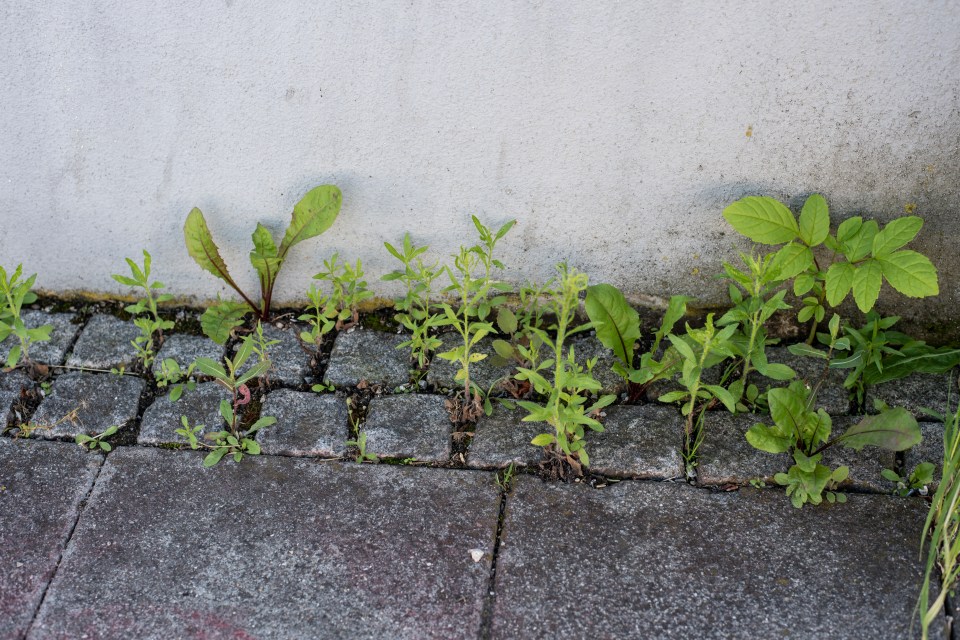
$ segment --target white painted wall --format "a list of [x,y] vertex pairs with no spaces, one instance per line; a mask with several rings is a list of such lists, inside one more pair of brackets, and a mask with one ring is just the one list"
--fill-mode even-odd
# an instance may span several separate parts
[[721,289],[711,276],[742,244],[719,215],[726,204],[744,194],[773,194],[798,203],[810,191],[822,191],[839,214],[862,212],[888,220],[911,202],[928,221],[918,244],[941,267],[944,309],[960,300],[960,262],[956,250],[960,222],[960,4],[953,2],[759,1],[722,2],[508,1],[473,2],[332,0],[191,2],[7,0],[0,5],[0,264],[24,263],[46,289],[120,292],[108,274],[124,270],[122,258],[151,250],[157,275],[175,292],[209,298],[223,288],[190,261],[182,245],[181,223],[192,206],[202,208],[237,280],[253,289],[249,236],[258,219],[281,235],[293,203],[312,185],[336,182],[345,194],[341,217],[326,235],[298,246],[280,279],[279,299],[297,299],[331,251],[363,259],[373,282],[393,265],[381,242],[398,240],[407,229],[442,256],[474,238],[469,213],[498,224],[514,216],[520,221],[503,246],[510,279],[543,278],[563,258],[635,294],[693,293],[717,303]]

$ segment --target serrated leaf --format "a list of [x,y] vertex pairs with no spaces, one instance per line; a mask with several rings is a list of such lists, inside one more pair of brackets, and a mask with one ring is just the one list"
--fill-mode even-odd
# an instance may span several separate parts
[[839,305],[851,290],[856,269],[850,262],[838,262],[831,265],[828,270],[825,277],[825,289],[827,302],[833,307]]
[[878,224],[874,220],[869,220],[859,226],[858,230],[844,243],[844,254],[850,262],[856,262],[868,256],[872,250],[873,240],[878,232]]
[[803,206],[799,219],[799,236],[808,246],[815,246],[823,243],[829,233],[830,222],[829,209],[826,201],[821,194],[811,194]]
[[496,323],[499,329],[503,332],[511,335],[515,333],[518,325],[516,315],[505,306],[501,306],[498,311]]
[[596,323],[596,337],[626,365],[632,367],[633,361],[633,345],[640,338],[639,313],[630,306],[623,295],[617,288],[607,284],[599,284],[588,287],[585,302],[585,309],[591,321]]
[[859,309],[865,313],[872,309],[878,297],[882,283],[882,270],[878,260],[872,259],[864,262],[855,269],[852,282],[853,297]]
[[794,445],[794,439],[775,426],[772,427],[761,424],[755,424],[746,432],[746,439],[755,449],[774,454],[778,454],[786,452]]
[[775,253],[774,268],[779,271],[779,279],[784,280],[792,278],[805,271],[814,265],[814,257],[810,248],[802,244],[794,242],[790,242]]
[[883,275],[892,287],[904,295],[917,298],[938,295],[939,291],[937,271],[928,258],[917,252],[909,250],[903,250],[876,258],[881,267]]
[[226,264],[220,254],[219,250],[214,241],[201,211],[195,207],[189,213],[184,226],[184,235],[186,247],[190,256],[205,270],[234,286]]
[[202,331],[216,343],[221,345],[225,344],[230,334],[231,330],[243,324],[243,319],[249,309],[246,305],[232,301],[222,301],[205,310],[200,319]]
[[797,237],[799,231],[796,219],[787,207],[773,198],[765,197],[748,196],[733,203],[724,209],[723,216],[734,229],[755,242],[766,244],[780,244],[789,242]]
[[919,232],[923,225],[923,219],[917,216],[906,216],[894,220],[889,223],[874,237],[872,245],[872,255],[876,257],[889,254],[904,246],[913,240]]
[[894,451],[903,451],[921,442],[921,433],[916,420],[909,412],[902,408],[895,408],[876,415],[867,417],[857,424],[849,428],[838,440],[840,444],[859,451],[865,446],[870,445]]
[[294,207],[291,218],[291,223],[287,229],[279,247],[278,254],[281,258],[285,258],[287,251],[296,244],[302,241],[316,236],[327,230],[334,222],[341,208],[342,196],[340,189],[334,185],[321,185],[310,190]]

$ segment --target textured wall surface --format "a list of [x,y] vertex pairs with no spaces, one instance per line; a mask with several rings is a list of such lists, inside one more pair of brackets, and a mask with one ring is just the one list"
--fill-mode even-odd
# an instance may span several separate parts
[[9,0],[0,5],[0,221],[0,265],[24,262],[44,289],[122,291],[108,276],[145,247],[154,254],[155,272],[175,292],[210,298],[221,284],[188,260],[180,229],[191,206],[201,207],[239,283],[253,287],[249,235],[259,219],[280,236],[296,200],[313,184],[336,183],[344,190],[344,206],[337,224],[325,235],[296,247],[280,281],[278,298],[296,300],[331,251],[363,258],[372,282],[393,266],[381,242],[398,240],[407,229],[439,257],[474,239],[469,213],[496,224],[515,216],[520,223],[502,245],[509,279],[543,278],[561,258],[637,295],[696,294],[705,302],[722,302],[721,288],[711,274],[746,247],[720,218],[724,205],[745,194],[767,194],[798,204],[811,191],[823,192],[837,217],[861,212],[887,221],[913,203],[928,222],[915,247],[930,253],[941,270],[942,300],[922,308],[947,314],[960,299],[960,188],[960,4],[944,2],[631,2],[599,1],[395,2],[329,1],[154,3]]

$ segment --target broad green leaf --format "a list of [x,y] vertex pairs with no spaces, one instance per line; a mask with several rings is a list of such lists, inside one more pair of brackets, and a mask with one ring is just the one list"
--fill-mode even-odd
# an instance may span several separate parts
[[190,256],[204,269],[234,286],[227,267],[212,237],[202,213],[198,208],[194,208],[188,215],[184,228],[184,234],[186,247]]
[[255,249],[250,254],[250,261],[258,274],[262,290],[267,291],[271,283],[275,280],[282,261],[278,256],[277,249],[271,234],[267,228],[258,223],[252,237]]
[[201,357],[196,359],[195,363],[195,368],[205,375],[216,378],[223,379],[227,378],[226,372],[220,364],[209,358],[205,358]]
[[695,363],[697,360],[693,350],[688,343],[681,338],[672,334],[668,334],[668,339],[671,343],[673,347],[686,361]]
[[747,431],[746,436],[747,441],[755,448],[759,450],[774,454],[779,454],[789,451],[794,444],[794,438],[789,435],[785,435],[783,431],[774,426],[770,427],[762,424],[755,424]]
[[822,458],[822,454],[816,454],[808,457],[805,453],[798,449],[793,451],[793,457],[798,468],[802,471],[808,473],[814,472],[818,462]]
[[810,248],[802,244],[794,242],[790,242],[775,253],[774,267],[779,271],[779,279],[784,280],[792,278],[814,266],[814,257]]
[[838,227],[836,237],[837,241],[841,244],[851,239],[860,229],[863,223],[862,217],[856,216],[843,221]]
[[850,262],[838,262],[831,265],[826,274],[825,279],[825,288],[827,301],[833,308],[840,304],[852,288],[855,272],[855,268]]
[[869,367],[864,371],[863,380],[868,384],[877,384],[903,378],[915,372],[928,373],[945,373],[960,363],[960,349],[943,347],[918,354],[903,356],[895,356],[884,360],[882,372],[874,367]]
[[501,339],[498,339],[493,341],[492,345],[496,353],[501,357],[505,359],[512,359],[515,353],[513,346],[509,343]]
[[903,451],[921,442],[921,433],[916,420],[909,412],[902,408],[896,408],[873,416],[866,417],[859,423],[849,428],[838,440],[841,445],[860,451],[866,444],[894,451]]
[[844,254],[850,262],[855,262],[861,260],[870,254],[873,244],[873,240],[878,232],[878,224],[873,219],[861,224],[855,233],[843,244]]
[[852,286],[853,296],[859,309],[865,313],[873,308],[879,295],[882,282],[881,266],[877,260],[871,259],[864,262],[856,268],[853,277]]
[[876,258],[882,269],[883,276],[899,292],[909,297],[924,297],[938,295],[939,291],[937,271],[929,259],[917,252],[909,250],[903,250]]
[[789,388],[773,388],[768,393],[768,402],[771,416],[775,422],[784,432],[793,433],[804,425],[807,415],[804,398]]
[[718,385],[704,385],[704,388],[711,392],[724,406],[729,412],[734,413],[735,412],[736,400],[732,394],[726,389]]
[[202,331],[217,344],[225,344],[232,329],[243,324],[243,319],[249,309],[246,305],[231,301],[222,301],[205,310],[200,319]]
[[808,246],[815,246],[823,243],[829,233],[830,222],[829,209],[826,200],[819,194],[812,194],[806,201],[802,209],[799,219],[799,236]]
[[310,190],[294,207],[291,222],[280,245],[278,255],[283,259],[291,247],[302,241],[316,236],[327,230],[334,222],[340,210],[342,199],[341,189],[333,185],[322,185]]
[[257,362],[241,376],[235,381],[238,385],[243,384],[252,379],[260,377],[267,373],[271,367],[271,363],[268,359],[264,361]]
[[211,467],[217,464],[228,452],[228,448],[223,447],[212,450],[211,453],[206,456],[203,462],[203,467]]
[[916,237],[923,225],[923,219],[917,216],[906,216],[894,220],[887,224],[874,238],[872,246],[872,255],[876,257],[889,254],[906,245]]
[[585,309],[591,321],[597,323],[596,334],[601,343],[612,350],[617,357],[628,366],[632,367],[634,344],[641,336],[638,312],[630,306],[623,295],[617,288],[607,284],[599,284],[588,287],[585,302]]
[[497,312],[497,327],[503,332],[507,334],[514,334],[517,330],[518,322],[515,314],[506,307],[502,305]]
[[790,380],[796,377],[796,372],[787,365],[779,363],[762,363],[754,362],[755,369],[762,375],[773,380],[782,381]]
[[531,440],[531,444],[542,447],[547,446],[552,444],[557,441],[554,435],[548,434],[540,434]]
[[803,296],[811,290],[816,282],[815,278],[811,275],[807,274],[801,274],[796,277],[794,281],[793,288],[794,294],[798,296]]
[[263,416],[256,421],[250,428],[247,432],[248,434],[258,430],[265,427],[270,426],[276,423],[277,421],[276,417],[270,416]]
[[748,196],[733,203],[724,209],[723,216],[734,229],[755,242],[766,244],[780,244],[789,242],[797,237],[799,231],[796,219],[787,207],[773,198],[765,197]]

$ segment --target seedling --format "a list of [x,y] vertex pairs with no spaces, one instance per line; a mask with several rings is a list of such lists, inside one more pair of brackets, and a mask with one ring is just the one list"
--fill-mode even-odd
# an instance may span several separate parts
[[441,340],[434,335],[436,328],[440,326],[443,317],[435,312],[435,306],[432,302],[434,281],[444,273],[437,262],[430,265],[424,264],[422,256],[429,247],[415,247],[408,232],[404,237],[401,251],[389,243],[384,244],[389,253],[402,263],[402,268],[391,272],[381,278],[386,281],[400,280],[404,285],[406,290],[405,296],[394,303],[398,312],[394,318],[411,333],[410,339],[400,344],[397,349],[410,347],[412,357],[421,371],[429,362],[429,354],[441,345]]
[[125,307],[125,311],[134,316],[133,321],[140,331],[140,335],[131,342],[144,371],[149,371],[156,355],[155,345],[162,344],[164,330],[174,329],[174,322],[161,319],[157,305],[172,299],[170,294],[154,294],[158,290],[164,288],[164,284],[158,281],[150,282],[151,268],[151,255],[143,249],[144,262],[142,268],[130,258],[125,259],[130,269],[132,278],[113,273],[112,278],[121,284],[142,289],[145,296],[134,304]]
[[891,469],[885,469],[881,472],[881,476],[885,479],[896,484],[896,488],[893,490],[893,494],[903,497],[915,494],[926,496],[928,492],[928,485],[933,484],[933,476],[935,468],[934,464],[929,462],[923,462],[918,464],[910,474],[906,476],[901,476],[895,471]]
[[193,391],[196,387],[196,382],[191,378],[196,363],[191,363],[188,367],[186,371],[182,370],[178,362],[172,358],[166,358],[161,361],[161,366],[160,371],[155,374],[156,386],[161,389],[170,386],[169,401],[174,402],[178,401],[185,390]]
[[22,306],[36,301],[36,295],[31,291],[36,279],[36,273],[22,281],[22,264],[18,264],[13,273],[8,276],[7,271],[0,266],[0,291],[3,295],[0,307],[0,343],[12,335],[17,338],[18,344],[10,348],[5,364],[7,368],[15,368],[20,361],[30,364],[29,349],[32,344],[38,342],[49,341],[53,325],[43,325],[36,328],[28,329],[21,317]]
[[321,346],[325,335],[334,329],[341,330],[354,326],[359,320],[359,306],[363,301],[373,297],[373,293],[367,289],[367,282],[362,279],[364,275],[361,261],[357,260],[356,265],[338,264],[339,254],[335,253],[330,260],[323,261],[326,270],[315,275],[314,279],[329,282],[332,292],[327,296],[313,284],[307,294],[311,304],[307,313],[299,316],[299,320],[308,322],[312,329],[300,333],[301,340],[309,345]]
[[[334,185],[322,185],[311,190],[294,206],[291,222],[278,248],[268,229],[259,222],[252,236],[254,249],[250,254],[250,260],[258,275],[260,284],[260,299],[258,303],[240,289],[231,276],[207,226],[204,216],[198,208],[194,208],[188,216],[184,228],[187,251],[202,268],[225,282],[238,293],[248,308],[262,321],[270,319],[272,296],[277,277],[292,247],[302,241],[319,235],[331,226],[339,213],[342,197],[340,190]],[[203,314],[201,321],[204,332],[219,344],[224,344],[232,330],[241,324],[246,311],[242,305],[231,301],[220,301]]]
[[111,451],[112,447],[110,443],[106,442],[106,439],[113,435],[119,430],[119,426],[111,426],[99,434],[92,435],[78,434],[74,440],[77,444],[89,451],[101,450],[106,453]]

